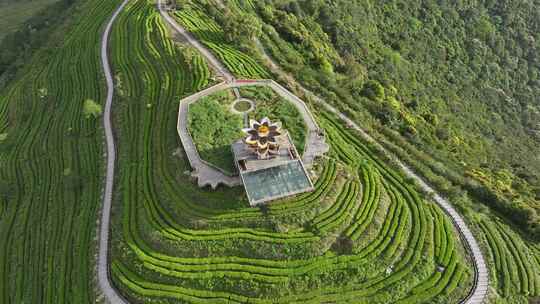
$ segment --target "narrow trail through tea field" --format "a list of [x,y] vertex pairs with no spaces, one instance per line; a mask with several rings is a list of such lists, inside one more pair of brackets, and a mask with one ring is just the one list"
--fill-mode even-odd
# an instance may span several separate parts
[[108,47],[109,37],[113,23],[129,0],[124,0],[114,13],[105,28],[102,36],[101,49],[101,55],[102,65],[106,80],[107,86],[107,94],[103,119],[103,124],[107,148],[106,155],[106,166],[105,189],[103,195],[103,204],[101,214],[99,237],[99,246],[97,266],[98,268],[98,282],[101,290],[106,299],[110,303],[127,303],[112,286],[109,276],[109,240],[110,216],[112,201],[112,194],[114,182],[116,150],[113,133],[111,125],[111,110],[114,93],[114,84],[108,56]]

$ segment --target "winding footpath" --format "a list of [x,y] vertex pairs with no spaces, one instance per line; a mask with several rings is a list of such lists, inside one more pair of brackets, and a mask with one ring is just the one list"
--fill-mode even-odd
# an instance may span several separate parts
[[107,94],[103,119],[103,126],[105,130],[105,135],[107,147],[106,158],[107,156],[106,169],[105,190],[103,196],[103,203],[101,215],[99,238],[99,248],[97,265],[98,269],[98,281],[101,291],[107,302],[117,304],[127,303],[112,286],[109,276],[108,259],[109,261],[109,241],[110,215],[112,199],[112,194],[114,182],[116,149],[111,124],[111,110],[114,92],[114,84],[108,57],[108,43],[110,33],[113,23],[129,0],[124,0],[121,4],[115,11],[107,24],[102,36],[101,49],[101,59],[107,85]]
[[207,60],[207,61],[211,66],[218,74],[223,76],[227,82],[232,82],[235,78],[233,74],[205,47],[189,32],[185,28],[180,25],[169,15],[165,6],[164,5],[163,0],[157,0],[157,6],[159,11],[161,15],[168,24],[190,44],[200,52]]
[[[111,285],[108,268],[110,216],[114,178],[116,149],[111,124],[111,110],[114,92],[114,84],[108,57],[108,42],[111,29],[115,20],[129,0],[124,0],[114,13],[106,26],[102,36],[101,53],[102,64],[107,84],[107,95],[103,119],[107,148],[106,156],[107,160],[105,188],[103,196],[103,204],[100,225],[98,262],[97,260],[99,286],[105,298],[108,303],[127,303]],[[406,175],[416,180],[426,192],[434,194],[434,200],[451,218],[473,259],[475,270],[474,286],[466,299],[460,302],[467,304],[480,304],[484,302],[487,296],[489,281],[488,271],[484,258],[477,242],[464,220],[452,206],[448,200],[438,194],[405,164],[396,159],[397,164],[402,168]],[[205,57],[215,70],[222,75],[228,82],[232,82],[235,78],[221,63],[217,58],[169,15],[163,6],[162,0],[158,0],[158,8],[165,21],[182,36]],[[328,110],[335,113],[348,124],[358,131],[363,138],[376,144],[386,153],[390,154],[357,124],[322,99],[316,96],[308,90],[300,86],[306,94],[313,96],[314,100]],[[271,68],[276,72],[285,73],[267,55]]]

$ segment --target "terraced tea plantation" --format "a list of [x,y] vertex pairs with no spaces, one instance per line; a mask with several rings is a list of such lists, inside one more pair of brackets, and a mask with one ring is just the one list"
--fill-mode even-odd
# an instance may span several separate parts
[[223,31],[216,22],[205,14],[200,6],[194,4],[190,5],[185,4],[180,11],[174,13],[175,17],[181,22],[183,26],[192,33],[222,61],[229,70],[239,77],[254,78],[267,78],[271,75],[253,59],[248,55],[238,50],[231,44],[226,42]]
[[[342,302],[455,303],[467,295],[472,285],[472,267],[452,224],[439,208],[419,193],[331,114],[315,111],[332,150],[311,169],[316,187],[315,191],[273,203],[267,207],[249,208],[242,188],[199,189],[187,174],[190,169],[175,130],[179,98],[204,88],[210,73],[198,56],[173,43],[168,30],[152,5],[145,1],[131,1],[120,16],[113,32],[111,49],[118,90],[115,121],[119,129],[119,159],[118,194],[114,203],[111,271],[114,284],[129,301],[171,303],[171,302],[300,303]],[[239,51],[217,42],[222,32],[202,11],[193,9],[178,12],[179,20],[194,32],[209,36],[205,42],[230,67],[244,67],[240,70],[232,69],[237,76],[255,78],[268,74],[263,67]]]
[[99,49],[102,27],[120,1],[97,0],[79,3],[80,9],[66,25],[59,30],[47,47],[37,52],[16,78],[0,94],[0,303],[90,303],[96,300],[96,289],[94,268],[96,219],[100,208],[103,171],[102,133],[99,119],[85,116],[83,112],[85,100],[93,100],[99,104],[104,98],[104,86],[99,58]]
[[[109,274],[114,288],[130,303],[459,303],[468,296],[474,284],[473,263],[449,217],[394,166],[387,157],[334,115],[306,99],[331,149],[308,170],[316,187],[313,191],[250,209],[243,187],[198,188],[190,173],[191,169],[176,131],[179,100],[223,80],[209,68],[203,56],[166,26],[153,1],[130,0],[115,21],[108,50],[114,75],[113,128],[117,148],[110,232]],[[69,16],[23,66],[0,94],[0,303],[103,303],[103,296],[96,278],[97,221],[103,197],[104,153],[101,113],[106,94],[100,60],[101,32],[120,1],[76,0]],[[490,271],[489,303],[536,303],[540,295],[540,245],[490,209],[478,206],[460,211],[481,246]],[[285,79],[272,74],[255,49],[248,50],[228,41],[216,15],[223,14],[221,4],[255,16],[256,0],[212,1],[182,1],[181,9],[169,13],[223,63],[238,79]],[[249,115],[254,118],[267,115],[284,123],[300,152],[304,147],[306,131],[293,107],[263,89],[241,88],[241,96],[261,103]],[[260,36],[263,44],[276,57],[291,45],[276,32],[270,37]],[[192,122],[194,127],[212,130],[211,119]],[[291,51],[287,59],[296,58],[301,52]],[[227,166],[231,162],[225,158],[216,160]]]
[[511,303],[526,303],[529,297],[540,296],[540,248],[536,245],[530,242],[525,241],[506,224],[499,220],[486,217],[484,217],[479,220],[478,224],[486,240],[487,245],[486,248],[489,253],[492,263],[494,287],[497,288],[498,295]]

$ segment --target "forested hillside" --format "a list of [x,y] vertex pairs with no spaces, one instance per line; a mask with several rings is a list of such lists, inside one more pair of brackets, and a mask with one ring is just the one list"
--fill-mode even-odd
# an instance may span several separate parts
[[536,237],[540,235],[539,216],[540,180],[540,6],[532,1],[376,1],[307,1],[236,1],[245,8],[253,8],[263,25],[260,40],[273,58],[303,83],[332,101],[382,140],[397,154],[411,163],[426,177],[454,200],[470,206],[470,199],[486,203]]

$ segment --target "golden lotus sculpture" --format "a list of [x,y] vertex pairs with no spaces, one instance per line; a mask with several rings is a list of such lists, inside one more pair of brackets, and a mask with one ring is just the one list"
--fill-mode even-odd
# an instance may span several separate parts
[[277,141],[278,137],[282,134],[280,122],[271,122],[269,118],[265,117],[260,122],[256,120],[251,119],[249,125],[251,126],[242,130],[246,135],[245,143],[254,149],[259,159],[267,159],[279,152],[279,145]]

